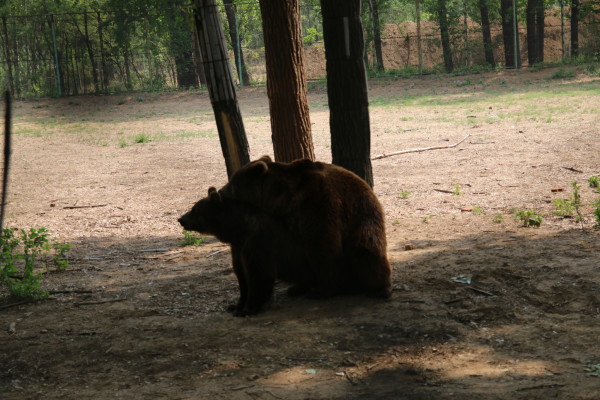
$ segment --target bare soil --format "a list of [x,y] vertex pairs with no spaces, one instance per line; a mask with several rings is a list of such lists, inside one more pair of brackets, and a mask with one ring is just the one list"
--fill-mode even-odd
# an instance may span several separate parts
[[[141,94],[21,101],[15,104],[15,131],[7,226],[18,227],[46,226],[59,240],[73,242],[72,263],[66,272],[46,272],[43,286],[52,292],[47,300],[15,306],[9,298],[0,303],[0,399],[474,399],[598,399],[600,380],[594,366],[600,365],[600,243],[590,205],[600,195],[587,185],[587,177],[599,173],[600,80],[579,73],[567,80],[550,79],[555,68],[533,72],[504,72],[460,77],[442,76],[371,82],[372,155],[404,149],[449,145],[471,136],[454,148],[407,154],[373,161],[375,191],[386,209],[389,258],[393,266],[394,294],[389,302],[355,296],[321,301],[285,297],[285,285],[278,285],[274,299],[260,316],[236,319],[224,310],[238,294],[227,247],[213,239],[198,247],[181,247],[182,234],[176,219],[213,185],[219,187],[227,180],[207,92]],[[272,153],[266,89],[242,89],[239,95],[253,158]],[[330,161],[327,97],[322,85],[309,93],[315,150],[320,160]],[[584,231],[575,219],[553,216],[554,199],[569,199],[572,181],[580,182]],[[534,209],[545,216],[541,228],[526,228],[514,219],[514,209]],[[146,143],[133,143],[141,133],[151,140]]]

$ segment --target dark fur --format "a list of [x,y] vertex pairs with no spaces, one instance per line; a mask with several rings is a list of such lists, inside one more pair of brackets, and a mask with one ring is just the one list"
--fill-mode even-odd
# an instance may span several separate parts
[[282,222],[284,229],[302,245],[307,258],[308,269],[317,275],[314,279],[315,285],[309,289],[314,297],[363,292],[375,297],[388,298],[391,294],[391,269],[387,259],[384,215],[381,205],[369,185],[355,174],[338,166],[307,160],[300,160],[289,163],[276,163],[266,156],[244,166],[233,175],[229,183],[220,190],[221,196],[247,203]]
[[274,284],[276,279],[295,284],[290,290],[290,294],[300,293],[306,288],[312,285],[312,273],[304,269],[304,257],[301,249],[277,219],[261,212],[252,206],[220,195],[215,188],[210,188],[207,197],[197,202],[190,211],[182,216],[179,220],[184,229],[213,235],[222,241],[231,245],[233,268],[239,283],[240,295],[238,303],[229,308],[236,316],[243,316],[257,313],[260,309],[272,296]]

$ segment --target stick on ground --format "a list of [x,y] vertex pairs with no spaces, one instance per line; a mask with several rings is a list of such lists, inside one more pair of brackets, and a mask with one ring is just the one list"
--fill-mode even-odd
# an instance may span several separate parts
[[453,148],[457,146],[467,139],[471,134],[467,134],[463,139],[456,143],[451,145],[442,146],[438,146],[423,148],[418,148],[398,151],[390,153],[385,153],[372,157],[371,160],[375,160],[379,159],[393,156],[398,155],[410,153],[421,152],[432,150]]

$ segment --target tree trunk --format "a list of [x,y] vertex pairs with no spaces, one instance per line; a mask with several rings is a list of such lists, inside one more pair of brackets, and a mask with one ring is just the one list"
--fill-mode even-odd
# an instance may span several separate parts
[[194,17],[197,36],[202,54],[202,58],[207,78],[207,84],[219,135],[222,150],[225,160],[228,178],[241,167],[249,162],[249,152],[247,139],[239,106],[234,82],[232,78],[225,39],[222,27],[219,20],[219,16],[215,0],[194,0]]
[[103,90],[104,92],[108,92],[109,80],[109,72],[107,68],[106,57],[104,46],[104,42],[102,24],[101,16],[100,12],[97,12],[98,31],[101,57],[101,62]]
[[11,50],[10,42],[10,38],[8,33],[7,22],[7,17],[3,15],[2,19],[3,33],[4,38],[3,42],[4,46],[4,54],[7,66],[8,74],[8,84],[9,90],[11,94],[16,95],[15,86],[12,69]]
[[84,11],[84,39],[86,46],[89,59],[91,64],[94,89],[96,93],[99,93],[100,91],[99,81],[97,69],[97,63],[95,59],[94,54],[93,47],[90,39],[88,25],[88,13]]
[[375,52],[376,63],[376,67],[378,71],[384,71],[384,66],[382,53],[382,49],[381,30],[379,17],[378,10],[378,5],[377,0],[368,0],[369,7],[371,12],[373,28],[373,37]]
[[490,26],[489,11],[487,0],[479,0],[479,4],[481,16],[481,26],[483,39],[485,58],[487,63],[493,67],[495,67],[495,61],[494,57]]
[[370,156],[370,129],[367,87],[365,65],[363,61],[364,42],[360,16],[360,0],[321,0],[324,39],[326,58],[327,86],[329,105],[332,154],[333,163],[352,171],[365,180],[369,185],[373,187],[373,177]]
[[175,66],[175,73],[178,88],[184,89],[197,86],[196,72],[194,68],[192,34],[189,24],[189,17],[185,9],[178,7],[167,10],[171,23],[169,28],[171,39],[169,45]]
[[529,66],[538,63],[543,62],[544,21],[544,7],[543,0],[528,0],[526,11],[527,33],[528,57]]
[[[502,25],[503,39],[505,58],[505,66],[508,68],[515,68],[518,66],[517,61],[518,61],[515,57],[515,51],[518,55],[518,48],[515,50],[515,26],[513,16],[513,0],[501,0],[501,11]],[[517,45],[518,47],[518,40]]]
[[580,10],[581,0],[571,0],[571,18],[570,22],[571,30],[571,41],[570,39],[571,47],[571,57],[576,57],[579,53],[579,16]]
[[438,20],[440,28],[442,46],[444,62],[445,70],[447,73],[452,72],[453,68],[452,51],[450,43],[449,28],[447,13],[446,0],[438,0]]
[[228,30],[235,58],[235,63],[238,73],[238,77],[240,77],[240,68],[241,70],[241,75],[240,84],[247,87],[250,83],[250,78],[245,63],[243,52],[241,48],[237,23],[237,11],[235,5],[233,4],[233,0],[223,0],[229,29]]
[[545,13],[544,0],[537,0],[536,15],[536,34],[537,56],[537,62],[542,63],[544,60],[544,50],[545,28]]
[[288,162],[302,158],[314,159],[314,154],[307,96],[307,84],[304,63],[304,56],[301,29],[299,0],[259,0],[262,18],[266,60],[267,90],[269,100],[272,136],[275,159],[281,162]]

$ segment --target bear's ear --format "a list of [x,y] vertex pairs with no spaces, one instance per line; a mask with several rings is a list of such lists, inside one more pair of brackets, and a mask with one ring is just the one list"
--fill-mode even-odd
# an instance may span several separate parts
[[255,176],[259,176],[263,175],[267,172],[269,168],[266,161],[265,163],[261,157],[261,159],[254,161],[247,166],[246,169],[247,173],[248,173]]
[[222,200],[220,195],[218,191],[214,187],[210,187],[208,191],[208,197],[210,201],[218,204],[219,202],[220,204]]
[[269,155],[264,155],[257,160],[257,161],[261,161],[267,164],[271,163],[273,162]]

